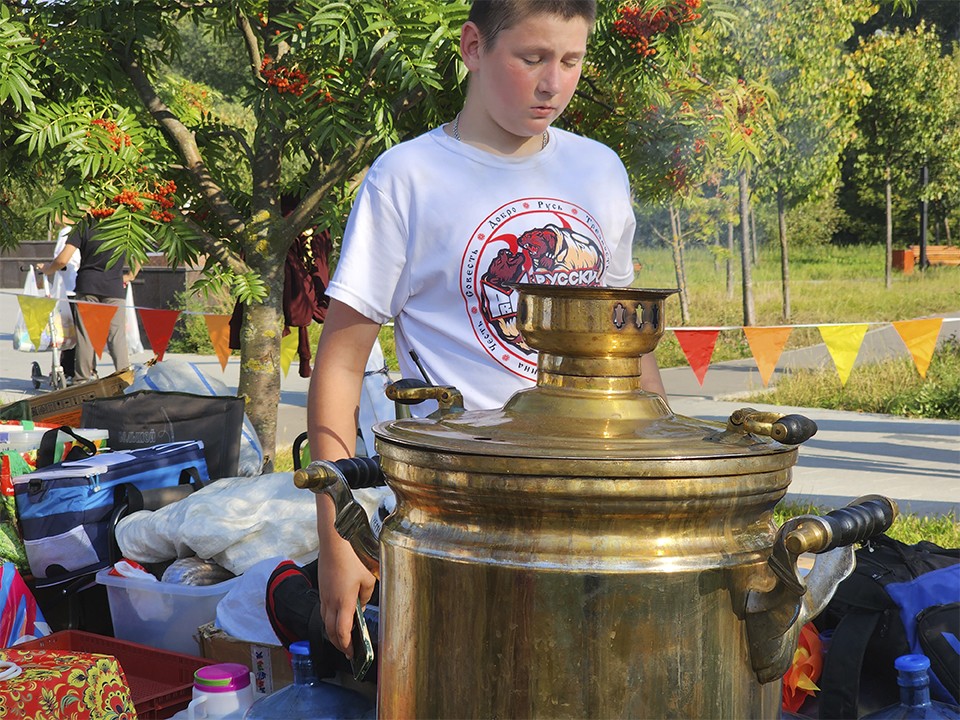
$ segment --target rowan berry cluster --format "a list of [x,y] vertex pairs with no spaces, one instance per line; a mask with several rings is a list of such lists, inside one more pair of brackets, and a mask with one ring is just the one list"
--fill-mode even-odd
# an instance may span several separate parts
[[171,180],[164,183],[154,182],[154,192],[146,191],[141,192],[130,188],[126,188],[112,198],[117,207],[106,206],[93,208],[88,211],[94,217],[100,219],[108,217],[114,214],[120,205],[124,205],[132,211],[141,211],[145,207],[141,198],[149,199],[159,205],[159,209],[151,209],[150,216],[155,220],[161,222],[171,222],[175,217],[169,210],[174,207],[175,203],[171,196],[176,192],[177,188],[175,181]]
[[278,93],[290,93],[297,96],[301,96],[309,82],[309,76],[298,69],[280,65],[270,68],[275,62],[270,56],[265,56],[262,62],[260,70],[268,85],[275,87]]
[[651,39],[667,31],[672,27],[692,22],[701,18],[701,14],[695,11],[700,8],[701,0],[680,0],[668,4],[659,9],[642,10],[636,3],[628,3],[618,8],[617,13],[619,17],[613,24],[614,31],[621,36],[632,41],[628,44],[642,57],[648,57],[656,54],[656,48],[650,47]]
[[154,192],[147,192],[141,193],[142,196],[152,200],[160,206],[160,209],[153,209],[150,214],[153,219],[162,222],[171,222],[174,216],[169,210],[173,207],[175,203],[170,197],[177,189],[176,183],[172,180],[162,184],[156,182]]
[[122,147],[132,145],[131,137],[125,133],[112,121],[105,118],[95,118],[91,120],[91,124],[100,128],[107,133],[109,141],[114,147],[114,151],[119,151]]
[[142,210],[144,206],[140,199],[140,193],[132,189],[125,189],[121,192],[113,197],[113,201],[119,205],[120,204],[126,205],[130,209],[136,211]]

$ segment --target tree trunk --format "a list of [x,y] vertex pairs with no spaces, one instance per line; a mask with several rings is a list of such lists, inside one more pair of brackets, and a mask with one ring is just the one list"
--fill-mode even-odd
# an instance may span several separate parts
[[782,188],[778,187],[777,192],[777,206],[779,238],[781,254],[782,300],[782,316],[784,322],[789,323],[791,319],[791,310],[787,229],[785,215],[786,214]]
[[952,244],[950,226],[948,217],[944,217],[943,222],[945,234],[945,244],[950,245]]
[[721,270],[720,261],[720,249],[722,246],[722,240],[721,235],[719,229],[716,237],[716,241],[715,243],[717,251],[714,254],[713,261],[714,259],[714,274],[719,275]]
[[681,317],[681,322],[684,326],[689,322],[689,306],[683,256],[683,243],[680,225],[679,212],[671,202],[668,209],[671,227],[671,237],[670,241],[673,257],[680,301]]
[[892,252],[893,238],[892,215],[892,193],[891,170],[887,167],[885,173],[885,192],[886,214],[886,247],[885,270],[885,283],[886,289],[892,289]]
[[727,249],[728,251],[726,261],[726,288],[727,298],[731,300],[734,298],[735,290],[734,262],[735,252],[735,239],[734,224],[731,222],[727,222]]
[[741,236],[742,296],[743,304],[743,321],[745,326],[753,326],[755,322],[754,304],[753,300],[750,251],[751,243],[749,217],[749,182],[746,170],[741,170],[738,175]]
[[758,266],[759,264],[758,244],[756,228],[756,220],[755,209],[751,203],[750,210],[751,240],[752,256],[753,266]]
[[241,360],[238,393],[246,399],[246,412],[259,438],[264,454],[264,473],[273,472],[276,455],[277,418],[281,388],[280,344],[284,321],[282,307],[282,297],[284,278],[284,258],[271,257],[272,253],[251,256],[250,266],[258,272],[267,289],[267,295],[262,303],[247,305],[244,309],[244,320],[241,332]]

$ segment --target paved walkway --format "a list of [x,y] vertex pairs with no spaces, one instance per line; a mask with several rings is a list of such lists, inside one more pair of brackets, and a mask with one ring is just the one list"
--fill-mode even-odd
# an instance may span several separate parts
[[[867,493],[885,494],[896,500],[904,511],[923,515],[950,514],[960,517],[960,422],[906,419],[890,416],[805,408],[789,408],[751,403],[752,408],[801,413],[819,423],[819,433],[801,448],[788,498],[834,508]],[[701,388],[689,366],[663,370],[664,381],[675,413],[701,419],[725,421],[733,411],[747,404],[734,397],[763,387],[753,360],[741,360],[711,365]],[[48,374],[52,353],[21,353],[12,350],[12,328],[17,312],[16,291],[0,291],[0,339],[0,399],[7,402],[44,391],[33,390],[29,368],[35,359]],[[288,446],[305,427],[305,401],[309,380],[298,377],[295,363],[283,381],[278,417],[278,447]],[[856,364],[906,354],[902,343],[892,326],[881,326],[867,334]],[[216,357],[168,354],[164,360],[193,361],[207,376],[220,379],[234,391],[238,385],[239,361],[232,357],[223,372]],[[823,345],[784,353],[772,382],[786,369],[827,366],[832,363]],[[960,321],[945,322],[939,338],[960,336]],[[113,371],[107,352],[101,374]],[[152,357],[149,352],[131,358],[140,363]]]

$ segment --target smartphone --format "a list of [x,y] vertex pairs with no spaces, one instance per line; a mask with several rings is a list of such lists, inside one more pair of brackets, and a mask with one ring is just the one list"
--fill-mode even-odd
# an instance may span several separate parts
[[358,681],[363,680],[373,661],[373,648],[368,629],[362,608],[358,600],[352,625],[351,638],[353,654],[351,665],[354,677]]

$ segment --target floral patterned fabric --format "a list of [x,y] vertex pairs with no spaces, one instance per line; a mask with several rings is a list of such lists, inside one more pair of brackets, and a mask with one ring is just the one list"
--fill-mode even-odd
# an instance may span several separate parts
[[137,716],[125,676],[117,660],[113,656],[89,653],[6,649],[0,651],[0,660],[16,663],[23,671],[18,677],[0,681],[0,719],[63,720],[135,720]]

